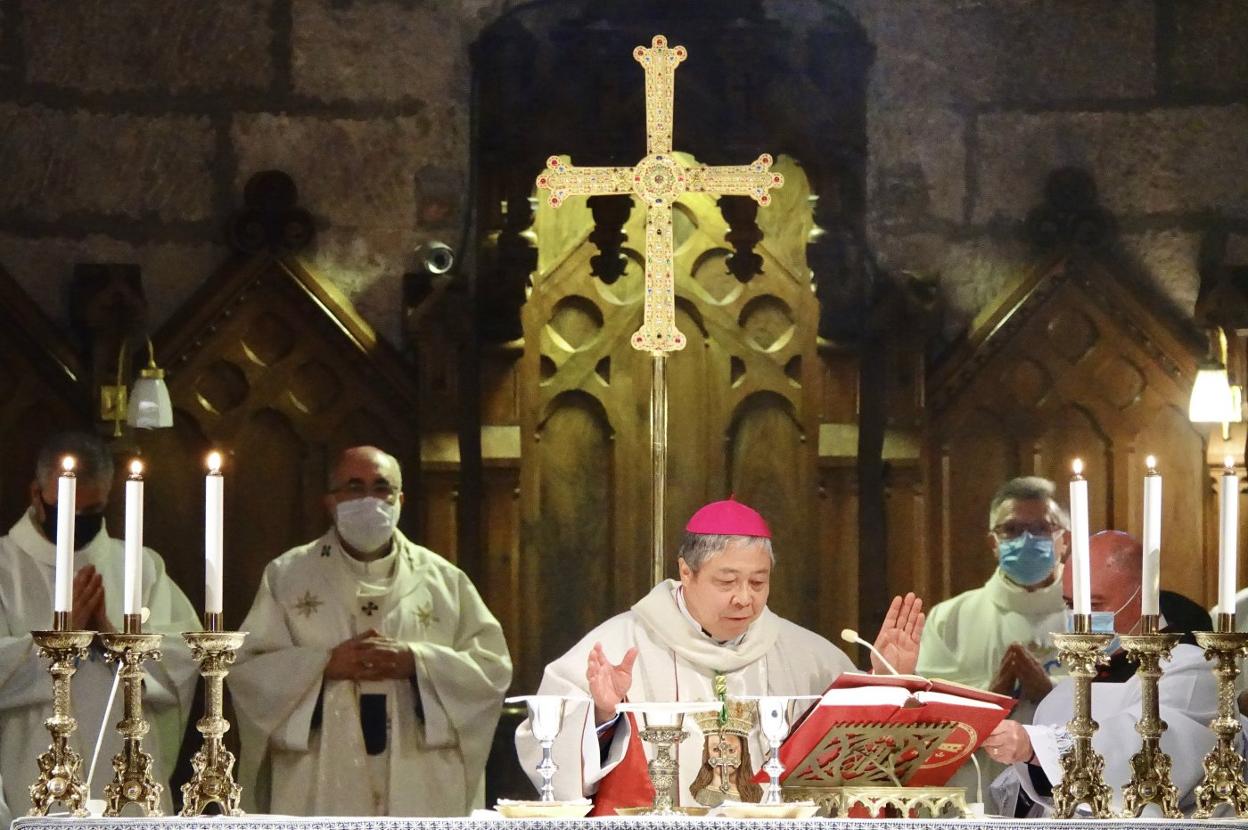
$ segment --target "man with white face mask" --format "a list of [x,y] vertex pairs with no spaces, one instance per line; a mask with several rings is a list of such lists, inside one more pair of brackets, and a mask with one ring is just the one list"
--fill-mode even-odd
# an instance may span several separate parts
[[404,496],[398,461],[373,446],[345,450],[331,472],[325,504],[333,525],[320,539],[287,552],[269,564],[243,629],[250,633],[229,681],[242,732],[241,779],[252,810],[291,815],[461,816],[484,803],[484,766],[513,669],[501,629],[464,573],[438,555],[410,541],[396,528]]

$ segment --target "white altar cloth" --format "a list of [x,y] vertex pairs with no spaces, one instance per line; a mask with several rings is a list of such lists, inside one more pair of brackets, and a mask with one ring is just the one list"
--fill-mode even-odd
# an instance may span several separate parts
[[1248,819],[1104,819],[1081,818],[1068,820],[1036,819],[849,819],[763,820],[758,819],[609,817],[573,819],[445,818],[357,818],[329,817],[319,818],[253,815],[236,818],[209,816],[197,818],[88,818],[82,819],[25,817],[14,820],[12,830],[843,830],[1012,830],[1188,830],[1248,830]]

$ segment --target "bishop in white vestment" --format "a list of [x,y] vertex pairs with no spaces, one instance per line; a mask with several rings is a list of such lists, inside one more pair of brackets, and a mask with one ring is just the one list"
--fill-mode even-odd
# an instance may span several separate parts
[[320,539],[287,552],[269,564],[243,629],[251,633],[228,680],[239,718],[242,741],[240,776],[248,809],[291,815],[349,815],[462,816],[484,803],[484,767],[513,667],[501,629],[464,573],[437,554],[408,540],[396,527],[401,499],[401,474],[396,460],[373,447],[349,449],[335,467],[327,500],[335,525]]
[[[705,506],[690,519],[680,554],[680,580],[665,580],[626,612],[604,622],[546,669],[538,694],[576,695],[584,702],[569,705],[553,753],[560,772],[555,776],[556,799],[591,797],[627,756],[632,736],[631,722],[613,712],[618,701],[716,701],[722,695],[820,695],[841,672],[855,669],[851,660],[828,640],[774,614],[766,606],[773,559],[768,528],[760,515],[739,502],[729,500]],[[901,672],[912,671],[923,623],[920,601],[912,596],[895,600],[876,644]],[[702,737],[689,718],[685,726],[693,735],[678,749],[680,804],[696,804],[690,788],[702,765]],[[525,720],[517,731],[516,742],[521,764],[537,786],[541,782],[534,771],[541,752]],[[755,732],[749,748],[752,759],[765,757]],[[610,812],[600,800],[598,812]]]
[[[120,630],[123,610],[124,549],[122,542],[109,536],[102,520],[112,478],[112,460],[107,449],[92,435],[67,434],[53,438],[41,453],[30,508],[0,541],[0,770],[6,799],[14,814],[23,815],[30,805],[29,788],[38,775],[37,756],[48,748],[49,734],[43,723],[51,714],[51,679],[34,648],[30,631],[51,627],[55,550],[56,478],[62,455],[75,455],[78,473],[75,563],[79,573],[75,585],[73,626],[91,630]],[[161,800],[166,812],[172,808],[167,779],[177,758],[198,677],[196,665],[180,634],[201,627],[192,605],[166,573],[163,561],[153,550],[143,550],[143,603],[150,613],[143,630],[164,635],[161,660],[145,662],[144,713],[151,727],[143,748],[153,756],[155,777],[165,785]],[[100,797],[113,775],[111,760],[123,745],[115,727],[123,717],[120,690],[110,716],[104,717],[115,669],[94,645],[87,659],[80,661],[73,683],[72,701],[78,728],[72,739],[84,759],[82,775],[86,778],[97,735],[104,729],[104,740],[92,783],[92,797]]]

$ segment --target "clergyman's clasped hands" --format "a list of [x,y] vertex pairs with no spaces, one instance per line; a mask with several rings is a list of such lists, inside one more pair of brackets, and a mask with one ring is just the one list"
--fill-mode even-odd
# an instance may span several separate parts
[[370,681],[411,678],[415,673],[415,658],[409,645],[382,635],[376,629],[370,629],[341,643],[332,650],[323,674],[327,679],[340,680]]

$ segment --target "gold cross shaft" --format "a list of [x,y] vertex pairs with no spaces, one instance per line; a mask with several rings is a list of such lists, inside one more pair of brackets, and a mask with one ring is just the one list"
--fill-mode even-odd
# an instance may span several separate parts
[[634,348],[660,355],[685,348],[686,340],[675,325],[674,244],[672,226],[672,204],[685,192],[727,195],[747,195],[765,207],[770,201],[769,190],[783,185],[783,176],[769,171],[774,159],[765,153],[749,164],[733,166],[687,166],[672,156],[673,86],[675,69],[688,56],[684,46],[668,48],[665,36],[655,35],[651,47],[637,46],[632,54],[645,71],[647,139],[647,155],[633,167],[576,167],[554,155],[547,159],[547,169],[537,178],[537,188],[549,191],[548,204],[556,209],[571,195],[610,195],[635,194],[646,208],[645,287],[642,327],[630,338]]

